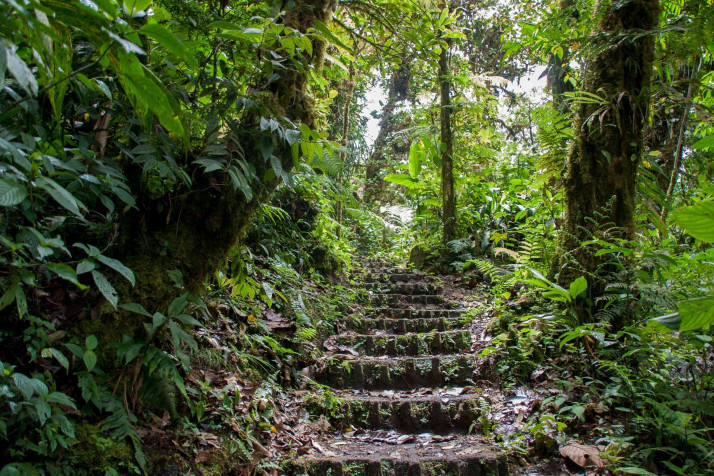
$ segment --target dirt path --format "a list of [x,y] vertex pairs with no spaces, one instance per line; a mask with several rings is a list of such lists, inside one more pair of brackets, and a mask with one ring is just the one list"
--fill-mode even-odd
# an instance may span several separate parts
[[487,396],[498,390],[483,387],[483,371],[475,357],[480,333],[463,315],[465,309],[453,309],[454,304],[446,301],[442,287],[433,278],[372,260],[364,261],[363,287],[368,290],[372,306],[360,314],[367,317],[349,322],[347,332],[332,337],[326,345],[338,353],[326,361],[319,380],[330,387],[333,394],[341,399],[338,409],[323,416],[344,431],[327,435],[313,443],[314,453],[297,458],[293,466],[294,474],[321,475],[410,475],[505,475],[509,473],[506,457],[502,449],[469,432],[479,428],[479,418],[491,404]]

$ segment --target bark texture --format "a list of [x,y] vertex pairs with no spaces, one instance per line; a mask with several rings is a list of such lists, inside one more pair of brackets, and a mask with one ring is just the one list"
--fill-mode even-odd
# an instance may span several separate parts
[[581,90],[603,97],[603,104],[584,102],[578,105],[575,120],[576,139],[572,145],[568,160],[565,195],[566,212],[561,244],[564,251],[558,262],[559,281],[566,284],[585,273],[591,285],[591,294],[598,295],[601,288],[596,277],[602,258],[595,255],[593,247],[583,247],[582,243],[595,237],[610,239],[614,237],[631,238],[634,233],[634,219],[637,171],[643,149],[643,129],[646,123],[654,50],[654,39],[651,31],[656,27],[659,17],[659,2],[655,0],[635,0],[622,2],[601,2],[597,13],[601,19],[595,35],[594,51],[587,61]]

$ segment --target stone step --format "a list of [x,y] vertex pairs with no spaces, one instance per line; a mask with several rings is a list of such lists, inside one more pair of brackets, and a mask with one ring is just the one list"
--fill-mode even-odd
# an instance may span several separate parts
[[363,271],[369,274],[410,274],[410,270],[404,267],[386,266],[378,266],[368,265],[363,267]]
[[427,437],[412,437],[417,441],[401,444],[389,444],[379,441],[359,440],[359,436],[350,438],[339,436],[315,442],[322,453],[298,458],[291,463],[290,475],[328,476],[326,475],[355,476],[504,476],[510,474],[505,453],[493,446],[486,445],[475,436],[465,436],[428,443],[421,442]]
[[378,331],[384,331],[390,334],[400,334],[418,332],[422,333],[435,330],[440,332],[460,329],[468,325],[469,320],[459,317],[437,317],[433,318],[366,318],[348,323],[348,328],[356,332],[367,334]]
[[441,295],[432,294],[424,295],[392,294],[374,294],[369,298],[372,305],[398,308],[404,305],[411,305],[415,304],[428,305],[444,304],[445,298]]
[[357,351],[360,355],[375,356],[406,356],[452,354],[468,350],[472,345],[472,337],[470,331],[459,330],[455,331],[418,333],[411,333],[400,335],[367,335],[363,334],[339,335],[334,338],[334,343],[341,346],[347,346]]
[[352,427],[366,429],[385,429],[411,433],[431,432],[443,435],[456,432],[463,433],[468,432],[481,415],[482,411],[479,405],[480,394],[453,395],[437,394],[414,396],[399,394],[391,397],[363,395],[342,396],[342,404],[337,418],[344,428]]
[[420,309],[398,308],[386,307],[388,308],[378,308],[367,311],[366,314],[368,317],[381,318],[395,318],[414,319],[418,318],[457,317],[461,317],[465,310],[453,309]]
[[359,262],[363,264],[370,263],[387,263],[384,259],[376,257],[367,257],[359,260]]
[[395,283],[421,281],[431,282],[435,280],[433,276],[415,273],[399,273],[395,274],[381,273],[373,273],[364,275],[364,281],[369,282]]
[[353,359],[345,359],[337,356],[327,359],[326,365],[319,378],[321,382],[335,388],[354,388],[368,390],[382,390],[387,389],[402,390],[426,387],[461,386],[470,385],[479,378],[481,371],[473,368],[475,356],[468,354],[445,355],[420,357],[393,357],[389,358],[369,357],[360,357]]
[[390,283],[368,282],[362,285],[363,288],[374,293],[385,294],[423,295],[443,293],[443,287],[430,283],[421,282],[399,283]]

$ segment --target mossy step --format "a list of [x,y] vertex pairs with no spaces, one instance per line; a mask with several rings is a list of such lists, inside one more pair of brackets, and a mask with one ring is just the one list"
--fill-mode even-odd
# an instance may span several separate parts
[[442,434],[461,432],[468,432],[481,415],[482,411],[479,405],[479,394],[473,394],[452,396],[438,395],[409,396],[400,398],[390,397],[373,397],[361,395],[343,397],[338,421],[346,427],[369,429],[386,429],[412,433],[428,432]]
[[303,456],[290,463],[288,471],[288,475],[331,476],[504,476],[510,474],[505,453],[494,447],[485,445],[474,437],[463,436],[454,439],[426,444],[418,442],[395,445],[335,437],[332,441],[321,441],[316,443],[326,452],[321,455]]
[[465,310],[451,309],[421,309],[395,308],[390,307],[386,308],[377,308],[367,311],[366,315],[370,317],[381,318],[407,319],[426,318],[439,318],[444,317],[449,318],[462,316]]
[[427,387],[464,386],[472,384],[474,380],[478,379],[478,375],[473,367],[475,356],[468,354],[454,354],[424,357],[395,357],[389,358],[359,357],[355,359],[347,360],[337,357],[327,358],[326,365],[321,374],[319,380],[323,383],[336,388],[354,388],[368,390],[380,390],[389,389],[400,390]]
[[364,277],[366,282],[395,283],[407,282],[422,281],[430,282],[436,279],[432,276],[423,274],[411,273],[399,273],[395,274],[379,273],[374,273],[372,274],[368,274]]
[[372,291],[376,293],[385,294],[421,295],[436,294],[443,292],[443,288],[434,284],[421,282],[403,283],[392,283],[368,282],[361,285],[364,289]]
[[452,354],[467,350],[472,346],[471,332],[463,330],[454,331],[419,333],[409,333],[401,335],[370,335],[360,334],[336,336],[334,341],[337,345],[351,347],[362,355],[381,356],[379,355],[398,356]]
[[362,333],[368,333],[371,331],[384,331],[391,334],[400,334],[417,332],[420,333],[433,331],[433,330],[441,332],[463,328],[468,324],[468,320],[460,317],[436,317],[434,318],[366,318],[348,323],[349,329]]
[[414,304],[429,305],[436,305],[444,303],[445,299],[442,295],[437,295],[433,294],[429,295],[390,294],[375,294],[371,296],[370,300],[373,305],[382,306],[398,307],[403,304],[410,305]]
[[406,268],[402,267],[389,266],[375,265],[368,265],[362,268],[368,274],[410,274],[410,270]]
[[367,257],[359,260],[359,262],[363,264],[370,263],[386,263],[385,259],[373,257]]

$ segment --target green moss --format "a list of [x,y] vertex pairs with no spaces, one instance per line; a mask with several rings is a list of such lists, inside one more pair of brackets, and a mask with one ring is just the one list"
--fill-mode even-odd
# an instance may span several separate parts
[[348,418],[351,424],[359,424],[366,425],[369,421],[369,415],[370,413],[369,406],[366,402],[360,401],[353,401],[348,404]]
[[101,474],[113,468],[118,470],[122,468],[127,469],[133,466],[133,449],[123,440],[117,440],[106,436],[101,433],[98,425],[86,423],[80,423],[75,426],[75,434],[78,441],[68,449],[67,459],[72,462],[72,467],[76,470],[84,469],[93,474]]

